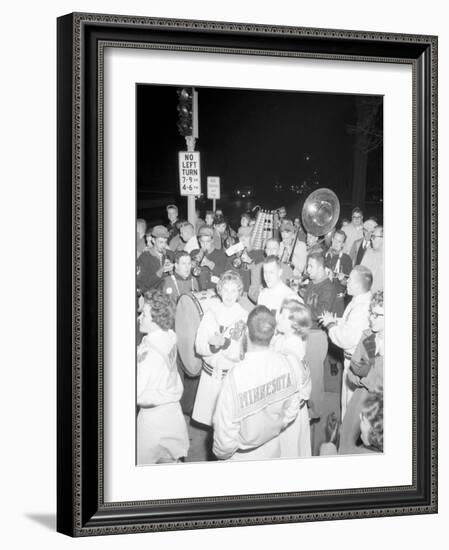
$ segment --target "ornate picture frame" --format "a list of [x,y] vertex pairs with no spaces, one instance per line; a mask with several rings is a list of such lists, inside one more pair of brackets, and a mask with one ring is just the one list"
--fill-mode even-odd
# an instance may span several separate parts
[[[71,536],[80,536],[266,524],[428,513],[437,513],[437,37],[352,31],[76,13],[58,18],[58,428],[58,483],[57,530]],[[104,361],[103,316],[104,308],[103,219],[104,214],[103,131],[104,50],[110,46],[119,48],[156,49],[238,55],[285,57],[408,65],[412,68],[413,152],[411,185],[413,190],[412,223],[413,258],[412,273],[413,287],[412,400],[412,481],[410,485],[293,492],[251,494],[153,500],[150,490],[146,501],[104,502]]]

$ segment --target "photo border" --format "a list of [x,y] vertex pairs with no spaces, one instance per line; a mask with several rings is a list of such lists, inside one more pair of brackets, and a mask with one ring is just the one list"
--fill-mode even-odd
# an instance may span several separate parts
[[[437,38],[433,36],[410,35],[228,23],[89,14],[69,14],[58,19],[58,494],[57,531],[75,536],[218,527],[425,513],[437,512],[437,116]],[[290,493],[111,503],[103,503],[103,329],[103,111],[103,52],[106,45],[115,47],[150,48],[237,54],[411,64],[413,72],[413,299],[413,482],[411,486]]]

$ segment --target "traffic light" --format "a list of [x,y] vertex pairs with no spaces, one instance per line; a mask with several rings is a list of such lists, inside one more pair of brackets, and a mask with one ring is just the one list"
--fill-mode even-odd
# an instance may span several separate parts
[[177,90],[178,98],[178,123],[177,125],[179,133],[183,136],[191,136],[193,133],[193,88],[182,88]]

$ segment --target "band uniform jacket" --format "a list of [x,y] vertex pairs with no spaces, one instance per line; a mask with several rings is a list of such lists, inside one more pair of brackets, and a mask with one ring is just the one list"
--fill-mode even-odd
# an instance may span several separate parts
[[174,259],[173,251],[169,250],[162,254],[158,253],[154,247],[146,249],[137,260],[137,288],[144,292],[157,287],[164,275],[163,267],[166,259],[169,259],[172,263]]
[[[214,289],[216,285],[215,278],[218,279],[224,272],[226,268],[227,258],[225,252],[221,249],[214,249],[204,255],[204,257],[208,260],[214,263],[212,270],[205,266],[201,266],[201,271],[198,279],[200,290]],[[193,250],[191,254],[196,254]]]
[[[343,315],[345,307],[344,301],[346,290],[346,285],[338,279],[337,274],[342,273],[348,277],[352,269],[352,262],[350,256],[349,256],[343,252],[337,253],[333,253],[331,249],[329,249],[325,257],[325,266],[333,272],[334,276],[332,283],[334,286],[336,291],[335,312],[339,318]],[[345,282],[347,282],[346,278]]]
[[197,279],[191,275],[186,278],[181,277],[175,272],[170,275],[163,278],[160,284],[159,288],[163,293],[168,295],[174,302],[176,304],[181,294],[198,291],[199,287]]
[[213,451],[218,459],[249,460],[281,457],[279,436],[282,430],[295,420],[299,412],[300,402],[299,383],[296,370],[286,357],[266,347],[266,350],[248,352],[243,360],[233,368],[225,379],[218,400],[213,420],[214,432]]
[[333,313],[335,312],[335,305],[337,292],[334,285],[327,276],[324,279],[317,283],[309,282],[304,292],[303,296],[305,304],[309,306],[311,313],[313,328],[318,328],[318,316],[319,316],[326,311]]

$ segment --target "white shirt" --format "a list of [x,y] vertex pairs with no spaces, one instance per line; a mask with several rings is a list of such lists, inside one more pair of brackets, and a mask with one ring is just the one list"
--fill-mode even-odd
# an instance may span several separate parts
[[279,281],[276,286],[269,288],[263,288],[260,293],[257,301],[258,305],[265,305],[268,309],[272,310],[279,311],[282,303],[286,299],[294,299],[303,304],[303,300],[290,288],[286,284],[281,281]]
[[337,319],[337,324],[331,327],[328,331],[329,337],[334,344],[351,354],[353,353],[362,335],[363,331],[369,328],[369,309],[372,295],[370,291],[353,297],[351,301],[346,308],[341,319]]
[[183,250],[190,254],[193,250],[199,250],[200,248],[197,238],[194,234],[186,243]]
[[355,226],[351,223],[341,229],[346,233],[347,237],[344,245],[343,252],[350,254],[351,249],[354,242],[362,238],[363,238],[363,224],[359,225],[360,226]]

